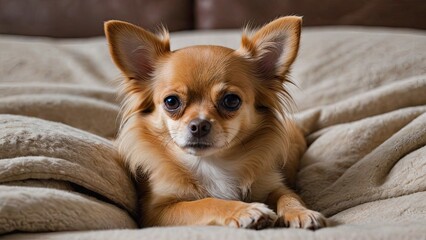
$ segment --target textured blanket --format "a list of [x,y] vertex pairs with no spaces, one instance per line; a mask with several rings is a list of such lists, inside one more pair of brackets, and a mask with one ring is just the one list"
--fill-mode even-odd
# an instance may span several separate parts
[[[51,40],[39,38],[0,37],[0,233],[25,232],[56,232],[52,233],[16,233],[2,236],[9,239],[139,239],[143,237],[150,239],[246,239],[250,238],[273,239],[329,239],[334,238],[361,239],[418,239],[426,237],[426,32],[370,28],[319,28],[304,30],[299,57],[294,67],[292,77],[299,87],[289,86],[298,107],[295,117],[305,133],[309,146],[302,160],[298,183],[300,194],[309,206],[323,213],[330,218],[334,227],[314,231],[292,229],[244,230],[216,227],[179,227],[117,230],[121,228],[135,228],[136,194],[132,181],[127,172],[116,160],[117,156],[111,142],[117,131],[118,102],[116,98],[114,81],[119,75],[109,58],[104,38],[77,40]],[[235,31],[222,32],[172,33],[172,49],[194,44],[219,44],[237,48],[239,43],[239,33]]]

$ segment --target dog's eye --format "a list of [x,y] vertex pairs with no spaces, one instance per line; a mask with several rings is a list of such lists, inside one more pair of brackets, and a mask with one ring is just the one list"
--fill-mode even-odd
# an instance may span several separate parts
[[176,96],[169,96],[164,99],[164,104],[168,111],[169,110],[173,110],[171,111],[178,109],[180,107],[181,103],[178,97]]
[[238,110],[241,104],[241,99],[235,94],[228,94],[224,96],[222,101],[222,105],[225,109],[229,111],[233,111]]

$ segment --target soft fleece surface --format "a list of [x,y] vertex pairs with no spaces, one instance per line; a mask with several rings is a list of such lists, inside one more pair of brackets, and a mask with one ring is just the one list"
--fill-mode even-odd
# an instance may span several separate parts
[[[329,239],[334,238],[357,239],[418,239],[426,237],[426,39],[425,32],[404,30],[347,28],[318,28],[305,30],[302,36],[301,50],[292,75],[299,88],[291,87],[299,111],[295,116],[306,135],[310,146],[303,158],[298,183],[301,194],[309,206],[324,213],[336,226],[316,231],[290,229],[244,230],[216,227],[180,227],[137,229],[133,218],[136,202],[136,194],[130,178],[116,160],[116,154],[111,142],[117,130],[118,107],[113,80],[120,76],[109,58],[104,38],[80,40],[52,40],[40,38],[20,38],[4,36],[0,39],[0,231],[5,239],[141,239],[246,239],[250,238],[269,239]],[[221,32],[172,33],[172,48],[207,43],[238,47],[239,33],[235,31]],[[48,233],[52,231],[69,231]]]

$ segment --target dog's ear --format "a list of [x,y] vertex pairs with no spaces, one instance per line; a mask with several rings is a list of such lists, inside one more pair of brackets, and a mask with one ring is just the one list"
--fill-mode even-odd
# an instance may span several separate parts
[[162,34],[158,36],[139,27],[126,22],[111,20],[104,23],[105,34],[110,47],[110,52],[115,63],[120,69],[129,79],[144,80],[148,78],[154,69],[156,62],[160,56],[170,52],[169,36],[167,31],[163,30]]
[[297,55],[299,44],[301,29],[302,17],[289,16],[279,18],[265,25],[257,31],[253,32],[245,31],[242,37],[241,47],[238,51],[242,53],[246,57],[254,61],[258,70],[258,73],[264,78],[268,78],[283,77],[288,71],[291,65],[294,61]]

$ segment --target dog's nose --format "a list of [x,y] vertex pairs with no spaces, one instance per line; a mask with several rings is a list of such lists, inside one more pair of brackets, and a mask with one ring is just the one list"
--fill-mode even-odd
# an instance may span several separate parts
[[199,138],[207,135],[210,131],[211,127],[211,123],[207,120],[197,118],[191,121],[188,126],[191,133],[194,137],[199,137]]

